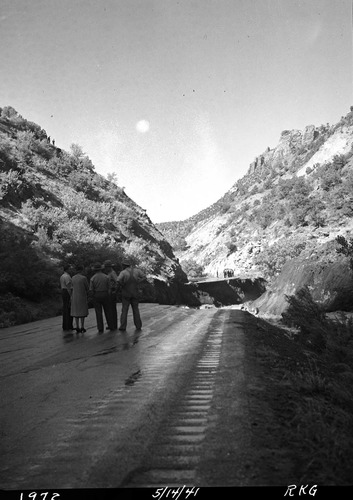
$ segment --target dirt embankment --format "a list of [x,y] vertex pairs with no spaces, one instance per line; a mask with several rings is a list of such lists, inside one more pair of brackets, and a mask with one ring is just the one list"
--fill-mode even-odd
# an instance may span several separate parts
[[285,296],[292,296],[297,291],[307,285],[311,293],[313,300],[321,306],[323,311],[327,312],[338,311],[351,311],[353,302],[353,274],[347,259],[343,258],[335,262],[318,262],[307,260],[297,259],[293,259],[285,264],[279,276],[263,295],[256,299],[252,305],[259,308],[260,312],[279,316],[289,307]]
[[210,304],[218,307],[241,304],[258,298],[266,291],[266,281],[261,278],[250,279],[230,278],[230,279],[207,281],[202,281],[194,283],[183,284],[180,289],[181,291],[181,299],[184,304],[195,307],[205,304]]

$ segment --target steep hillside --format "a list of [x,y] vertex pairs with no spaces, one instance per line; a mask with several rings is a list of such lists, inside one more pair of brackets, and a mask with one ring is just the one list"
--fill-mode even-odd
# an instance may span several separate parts
[[335,125],[307,126],[304,131],[286,130],[282,132],[278,145],[272,149],[268,148],[254,160],[245,176],[241,179],[215,204],[186,221],[157,225],[173,244],[177,238],[176,254],[182,262],[192,259],[204,267],[208,275],[222,275],[224,268],[234,269],[235,276],[246,277],[263,276],[270,284],[279,275],[285,263],[293,258],[328,263],[336,261],[336,236],[341,235],[350,239],[353,229],[353,109]]
[[43,300],[52,297],[55,304],[58,288],[58,276],[64,262],[75,264],[81,263],[89,270],[90,263],[111,259],[119,270],[122,259],[126,258],[137,264],[148,274],[151,286],[147,291],[149,300],[158,300],[161,293],[161,283],[153,290],[154,279],[164,283],[166,291],[171,291],[170,282],[186,282],[187,278],[175,257],[171,246],[160,232],[152,223],[145,211],[129,198],[119,186],[96,173],[91,161],[78,145],[72,145],[70,153],[59,149],[40,126],[25,119],[11,107],[0,108],[0,220],[1,228],[0,255],[0,321],[4,325],[13,323],[20,309],[25,318],[29,315],[30,303],[40,302],[43,311]]

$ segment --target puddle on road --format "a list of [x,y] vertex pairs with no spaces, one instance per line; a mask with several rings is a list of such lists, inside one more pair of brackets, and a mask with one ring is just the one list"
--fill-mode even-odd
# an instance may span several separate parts
[[65,344],[68,343],[73,342],[74,339],[74,335],[70,333],[66,334],[63,335],[63,340]]
[[[111,347],[105,349],[93,355],[94,356],[101,356],[108,355],[115,352],[119,352],[124,350],[128,350],[132,348],[137,345],[141,336],[141,332],[136,332],[131,336],[125,332],[122,332],[116,339],[118,344]],[[81,334],[81,336],[72,333],[64,334],[62,338],[64,343],[67,344],[75,341],[90,340],[97,338],[98,335],[87,335]]]
[[136,332],[130,340],[126,334],[122,334],[122,338],[124,341],[123,345],[123,349],[126,350],[133,348],[139,341],[141,334],[139,331],[137,334]]
[[138,370],[128,377],[125,381],[125,385],[126,385],[130,386],[135,384],[135,383],[141,376],[142,375],[141,370]]

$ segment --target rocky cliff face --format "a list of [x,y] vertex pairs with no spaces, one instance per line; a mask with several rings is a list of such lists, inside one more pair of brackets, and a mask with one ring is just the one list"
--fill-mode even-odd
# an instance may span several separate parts
[[307,126],[303,132],[298,130],[284,130],[281,134],[278,145],[272,149],[269,148],[254,160],[250,165],[248,173],[252,174],[258,169],[265,165],[271,165],[275,167],[285,161],[290,162],[296,154],[300,148],[312,142],[319,134],[318,130],[313,126]]
[[[182,226],[186,245],[175,253],[180,261],[192,259],[204,266],[206,274],[213,276],[221,275],[224,268],[234,268],[235,276],[245,278],[265,277],[269,284],[280,278],[282,269],[285,274],[277,292],[273,289],[260,301],[263,311],[267,307],[272,311],[280,312],[286,305],[284,294],[293,292],[295,288],[287,283],[292,279],[284,265],[293,266],[293,274],[297,266],[292,259],[300,258],[303,265],[313,266],[315,279],[311,285],[314,289],[327,275],[318,271],[323,265],[329,275],[330,266],[338,259],[334,242],[337,236],[351,237],[353,229],[353,114],[352,110],[335,125],[307,126],[303,131],[287,130],[282,132],[277,146],[257,156],[245,176],[241,179],[211,208],[184,222]],[[319,286],[317,298],[330,310],[334,307],[353,307],[331,288],[339,286],[331,280],[329,289],[326,281]],[[346,289],[343,283],[347,276],[346,269],[339,266],[335,271],[340,274],[342,287]],[[173,227],[161,228],[169,238],[173,233]],[[301,278],[295,286],[301,285],[307,279]],[[324,302],[322,294],[332,297]]]

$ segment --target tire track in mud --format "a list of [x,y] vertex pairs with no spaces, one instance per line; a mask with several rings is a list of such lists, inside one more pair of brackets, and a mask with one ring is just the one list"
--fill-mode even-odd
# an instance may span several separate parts
[[220,321],[218,314],[211,322],[203,348],[198,360],[190,372],[190,376],[175,398],[159,428],[156,437],[149,447],[142,462],[149,465],[142,465],[127,475],[121,485],[126,488],[169,486],[193,486],[199,484],[200,479],[198,469],[202,451],[202,446],[208,426],[211,422],[210,412],[221,353],[223,328],[227,315],[223,314]]

